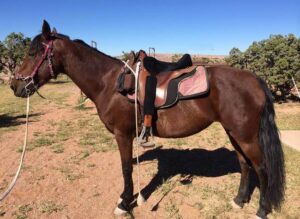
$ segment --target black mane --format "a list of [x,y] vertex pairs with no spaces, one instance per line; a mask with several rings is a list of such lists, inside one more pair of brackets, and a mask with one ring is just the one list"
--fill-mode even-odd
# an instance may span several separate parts
[[76,39],[72,41],[74,42],[81,45],[91,49],[101,54],[102,55],[106,56],[115,60],[120,61],[120,60],[114,57],[108,55],[98,50],[98,49],[91,46],[82,40],[80,39]]
[[[41,40],[42,34],[40,34],[33,38],[33,39],[31,42],[29,51],[29,55],[33,55],[32,56],[43,50],[43,46],[41,42]],[[106,54],[105,54],[97,49],[93,47],[92,47],[82,40],[80,39],[76,39],[71,41],[73,41],[73,42],[91,49],[101,54],[102,55],[112,58],[112,59],[120,61],[120,60],[114,57],[110,56]],[[61,38],[69,39],[70,41],[70,37],[66,35],[62,34],[57,34],[53,37],[56,38]]]
[[41,36],[43,35],[40,34],[38,35],[31,41],[29,49],[29,55],[33,56],[34,55],[36,54],[43,49],[43,45],[40,43],[41,39]]

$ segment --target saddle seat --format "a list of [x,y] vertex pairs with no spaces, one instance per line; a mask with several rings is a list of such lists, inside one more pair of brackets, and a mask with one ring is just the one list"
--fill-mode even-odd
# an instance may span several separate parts
[[177,70],[186,68],[193,65],[191,57],[189,54],[185,54],[176,62],[166,62],[158,60],[153,57],[147,56],[143,59],[143,64],[145,68],[150,74],[159,75],[160,73],[167,72],[171,72]]
[[[193,65],[190,55],[186,54],[177,62],[173,63],[159,61],[152,57],[148,57],[144,51],[140,51],[138,57],[141,62],[138,80],[138,101],[141,106],[143,106],[145,99],[145,90],[147,77],[151,75],[155,76],[157,80],[156,90],[155,105],[155,109],[162,109],[170,107],[177,103],[180,100],[197,98],[209,92],[209,85],[207,76],[206,67],[202,65]],[[120,76],[118,84],[127,84],[132,89],[125,94],[131,102],[134,102],[134,94],[135,92],[133,79],[127,80],[121,77]],[[119,87],[124,87],[119,85],[118,89],[119,91]],[[127,81],[131,83],[126,83]]]

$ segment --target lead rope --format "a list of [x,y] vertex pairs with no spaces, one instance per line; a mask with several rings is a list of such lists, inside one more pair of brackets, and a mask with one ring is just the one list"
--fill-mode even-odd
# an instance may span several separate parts
[[7,189],[0,197],[0,201],[4,200],[5,197],[11,192],[14,187],[16,183],[21,170],[24,159],[27,144],[28,132],[28,127],[29,109],[30,103],[29,98],[30,100],[29,96],[27,96],[27,100],[26,115],[26,119],[25,134],[24,139],[23,150],[22,152],[20,161],[19,166],[15,175],[12,181]]
[[137,184],[138,190],[138,195],[137,202],[138,206],[141,206],[145,201],[145,199],[141,193],[140,186],[140,171],[139,152],[139,147],[140,141],[139,143],[138,126],[138,106],[137,102],[138,84],[138,78],[139,74],[140,62],[138,62],[136,67],[136,71],[133,70],[128,64],[128,63],[123,61],[123,62],[128,69],[134,74],[135,78],[135,117],[136,135],[136,151],[137,169],[137,176],[138,174],[137,180],[138,186]]

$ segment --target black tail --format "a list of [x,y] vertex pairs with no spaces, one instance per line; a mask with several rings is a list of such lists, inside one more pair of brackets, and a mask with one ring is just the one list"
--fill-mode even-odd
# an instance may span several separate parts
[[265,195],[266,201],[272,205],[276,210],[280,210],[281,204],[284,200],[285,186],[285,173],[284,156],[281,144],[279,137],[278,130],[275,121],[275,113],[273,103],[273,99],[272,95],[265,82],[261,78],[260,83],[264,91],[266,96],[266,100],[264,108],[262,114],[260,123],[259,138],[260,144],[262,148],[264,159],[264,166],[267,176],[267,186]]

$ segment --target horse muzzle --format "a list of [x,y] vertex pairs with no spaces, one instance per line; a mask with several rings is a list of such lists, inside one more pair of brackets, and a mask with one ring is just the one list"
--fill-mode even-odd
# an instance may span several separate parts
[[34,94],[36,90],[36,88],[33,82],[33,80],[28,82],[27,81],[23,81],[15,79],[12,79],[10,84],[10,88],[14,91],[14,95],[18,97],[27,98],[25,97],[30,96]]

